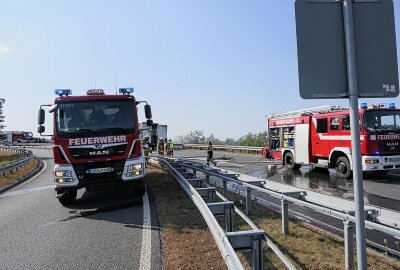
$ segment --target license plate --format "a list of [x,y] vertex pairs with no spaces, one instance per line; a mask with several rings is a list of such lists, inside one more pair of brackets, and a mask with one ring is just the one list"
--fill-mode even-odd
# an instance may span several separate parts
[[104,168],[96,168],[87,170],[87,173],[90,174],[97,174],[102,173],[111,172],[115,169],[114,168],[108,167]]

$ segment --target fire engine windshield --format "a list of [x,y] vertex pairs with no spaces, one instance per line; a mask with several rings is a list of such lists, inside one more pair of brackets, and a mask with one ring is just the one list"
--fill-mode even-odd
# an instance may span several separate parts
[[364,127],[366,131],[371,132],[375,132],[396,131],[400,131],[400,111],[394,110],[377,110],[375,111],[368,111],[364,113]]
[[122,134],[133,133],[135,130],[135,107],[132,100],[114,100],[106,101],[78,101],[62,103],[58,103],[58,108],[56,112],[56,125],[59,138],[64,138],[80,136],[95,136],[111,134],[115,135]]

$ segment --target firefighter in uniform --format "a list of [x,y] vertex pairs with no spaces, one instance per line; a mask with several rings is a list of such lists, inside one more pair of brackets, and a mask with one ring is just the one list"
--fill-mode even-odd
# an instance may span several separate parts
[[166,137],[163,142],[164,143],[163,147],[164,145],[163,152],[164,150],[164,155],[168,155],[168,141]]
[[169,156],[173,157],[174,145],[173,141],[170,139],[169,138],[168,145],[168,156]]
[[159,155],[163,155],[164,147],[164,145],[163,138],[160,138],[158,143],[157,146],[158,153]]
[[144,137],[144,139],[142,141],[142,145],[144,152],[146,164],[146,166],[149,158],[149,154],[151,150],[149,142],[149,135],[146,134]]

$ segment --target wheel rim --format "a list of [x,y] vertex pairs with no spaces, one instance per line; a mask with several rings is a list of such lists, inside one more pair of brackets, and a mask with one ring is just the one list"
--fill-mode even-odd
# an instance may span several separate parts
[[338,163],[337,168],[338,172],[343,173],[341,174],[346,174],[347,172],[347,167],[345,163],[341,161],[341,162]]

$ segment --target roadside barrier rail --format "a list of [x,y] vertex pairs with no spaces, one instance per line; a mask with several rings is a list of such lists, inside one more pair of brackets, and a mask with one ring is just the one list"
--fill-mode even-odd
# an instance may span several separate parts
[[[260,229],[239,209],[235,206],[233,202],[228,200],[213,187],[207,183],[205,178],[198,177],[195,172],[191,172],[184,168],[183,162],[175,159],[168,158],[160,158],[152,157],[150,162],[159,164],[162,168],[166,167],[193,201],[201,213],[209,228],[216,242],[228,268],[229,269],[243,269],[243,268],[234,250],[252,250],[252,269],[263,269],[263,258],[262,243],[265,241],[286,266],[290,270],[296,269],[289,260],[270,239],[267,238],[264,231]],[[244,220],[252,229],[248,231],[234,231],[233,218],[235,213]],[[214,216],[225,216],[225,232],[220,226]],[[215,202],[216,195],[222,202]],[[210,202],[206,204],[203,198],[207,198]]]
[[[345,268],[350,270],[353,266],[355,224],[356,220],[353,208],[355,203],[323,194],[317,194],[310,191],[278,184],[281,188],[265,186],[267,180],[251,177],[242,180],[239,173],[224,171],[196,162],[178,159],[182,167],[190,169],[195,177],[199,171],[204,174],[209,183],[210,176],[218,178],[222,181],[222,185],[224,192],[227,188],[228,182],[237,184],[245,189],[245,194],[243,194],[246,200],[246,215],[251,212],[252,195],[252,191],[260,192],[271,196],[280,199],[281,205],[282,234],[289,234],[289,205],[293,203],[332,217],[343,220],[344,232]],[[397,228],[400,220],[400,213],[386,209],[375,208],[371,206],[366,205],[365,210],[365,224],[367,228],[382,232],[400,239],[400,230]]]
[[32,151],[24,149],[20,149],[5,147],[0,147],[0,151],[12,152],[17,153],[23,155],[23,158],[17,160],[5,165],[1,166],[0,167],[0,175],[3,175],[7,172],[12,172],[13,169],[17,170],[17,171],[34,157]]
[[[246,153],[257,153],[261,154],[264,147],[241,146],[221,145],[213,145],[213,149],[217,151],[233,152]],[[208,145],[206,144],[183,144],[183,149],[185,150],[189,149],[200,150],[207,150]]]

